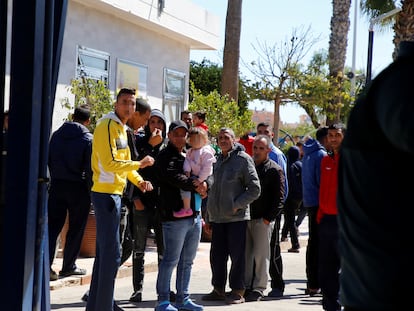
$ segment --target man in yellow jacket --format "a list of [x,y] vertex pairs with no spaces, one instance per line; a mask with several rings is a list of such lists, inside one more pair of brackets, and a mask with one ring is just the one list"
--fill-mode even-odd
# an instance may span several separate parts
[[139,161],[132,161],[126,133],[126,123],[130,118],[134,118],[137,128],[146,124],[150,116],[151,109],[149,105],[145,107],[136,105],[135,89],[122,88],[118,93],[114,111],[109,113],[100,119],[95,129],[92,146],[92,158],[93,182],[91,197],[95,213],[97,230],[96,255],[93,268],[91,285],[86,310],[90,311],[104,311],[123,310],[114,303],[114,284],[120,261],[120,241],[119,234],[121,199],[127,179],[129,180],[144,192],[153,190],[152,184],[148,181],[144,181],[137,171],[140,168],[153,165],[154,159],[148,156]]

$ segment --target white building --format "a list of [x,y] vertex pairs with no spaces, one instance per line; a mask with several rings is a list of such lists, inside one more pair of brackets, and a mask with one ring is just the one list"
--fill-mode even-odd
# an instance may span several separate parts
[[[107,81],[109,89],[115,94],[120,87],[125,86],[136,87],[139,96],[147,98],[152,107],[163,110],[168,122],[179,117],[179,113],[188,105],[188,92],[190,49],[203,49],[214,50],[218,49],[220,24],[219,17],[187,0],[69,0],[56,95],[52,126],[52,131],[58,128],[67,116],[69,111],[61,106],[62,99],[68,97],[73,104],[73,96],[69,91],[70,80],[83,75]],[[9,12],[9,21],[12,13]]]

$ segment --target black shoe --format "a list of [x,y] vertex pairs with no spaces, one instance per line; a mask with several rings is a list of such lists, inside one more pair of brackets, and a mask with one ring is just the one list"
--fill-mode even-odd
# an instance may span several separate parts
[[50,269],[50,281],[54,281],[58,280],[58,276],[56,272],[54,270]]
[[176,294],[172,291],[170,291],[169,298],[170,298],[170,302],[175,302],[176,300]]
[[60,271],[59,274],[60,277],[67,277],[73,275],[86,275],[86,269],[78,268],[73,269],[75,270],[65,271]]
[[322,294],[320,289],[311,289],[307,288],[305,291],[305,295],[306,294],[312,297],[322,297]]
[[293,253],[299,253],[300,252],[299,248],[295,248],[291,247],[293,248],[288,249],[288,252]]
[[277,298],[279,298],[283,296],[283,291],[279,290],[281,289],[274,288],[268,293],[268,297]]
[[248,302],[259,301],[264,297],[262,293],[258,291],[254,291],[250,292],[245,298],[245,301]]
[[202,300],[207,301],[224,301],[226,297],[224,291],[220,291],[215,289],[213,289],[210,293],[203,296],[202,295]]
[[142,293],[138,291],[136,291],[130,296],[129,301],[132,302],[142,302]]
[[89,297],[89,290],[85,292],[85,293],[81,298],[82,301],[87,302],[87,301]]

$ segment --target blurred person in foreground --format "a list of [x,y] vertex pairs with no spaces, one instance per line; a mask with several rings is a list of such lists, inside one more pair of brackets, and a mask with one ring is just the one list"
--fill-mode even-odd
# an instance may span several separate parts
[[[400,44],[398,58],[378,75],[358,99],[351,113],[347,127],[347,133],[342,144],[339,172],[338,199],[339,231],[339,249],[341,257],[340,294],[341,303],[347,311],[358,310],[402,310],[410,308],[412,289],[411,285],[414,254],[408,250],[412,243],[411,213],[413,184],[409,179],[414,173],[414,124],[413,120],[414,108],[414,94],[412,84],[412,77],[414,70],[414,42],[405,41]],[[408,217],[408,221],[404,222],[403,217]]]

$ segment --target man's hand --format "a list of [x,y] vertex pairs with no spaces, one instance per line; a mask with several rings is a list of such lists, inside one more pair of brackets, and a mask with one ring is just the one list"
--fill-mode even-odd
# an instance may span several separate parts
[[146,156],[138,162],[140,162],[140,168],[144,168],[148,166],[152,166],[154,163],[154,158],[148,155]]
[[154,147],[161,143],[163,140],[162,134],[162,130],[156,128],[152,133],[148,141],[151,146]]
[[151,182],[149,181],[144,181],[146,180],[139,182],[138,188],[144,193],[148,191],[152,191],[153,190],[153,186]]
[[208,189],[207,184],[205,181],[201,183],[196,187],[196,191],[200,194],[201,198],[203,198],[203,199],[207,197],[207,191]]

